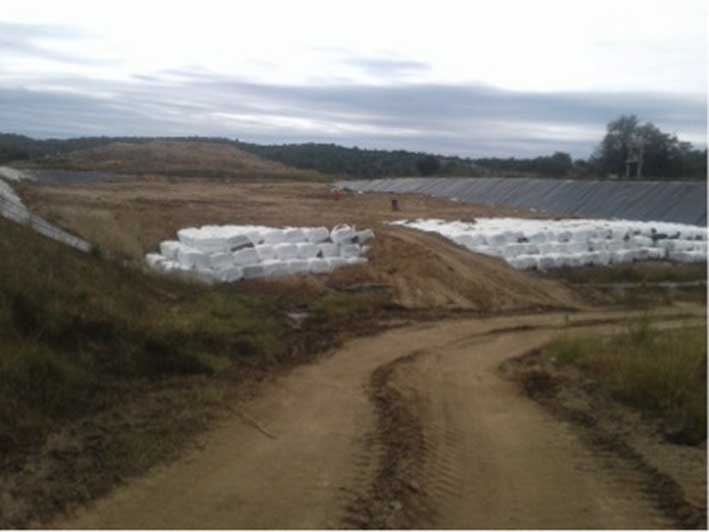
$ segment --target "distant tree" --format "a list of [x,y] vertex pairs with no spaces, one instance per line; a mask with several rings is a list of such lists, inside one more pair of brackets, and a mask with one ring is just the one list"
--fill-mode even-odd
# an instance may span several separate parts
[[440,168],[440,163],[438,158],[432,155],[426,155],[418,160],[416,163],[417,170],[421,176],[428,176],[432,175],[437,172]]
[[590,161],[597,173],[604,175],[615,174],[623,177],[626,172],[626,166],[632,145],[639,143],[642,148],[643,170],[642,177],[665,178],[706,178],[706,151],[695,150],[690,143],[682,142],[674,135],[663,132],[651,122],[640,125],[636,115],[623,115],[608,124],[606,134],[594,153]]
[[534,160],[534,170],[540,175],[554,177],[563,177],[569,175],[573,167],[572,157],[567,153],[563,152],[556,152],[551,156],[543,157],[539,157]]

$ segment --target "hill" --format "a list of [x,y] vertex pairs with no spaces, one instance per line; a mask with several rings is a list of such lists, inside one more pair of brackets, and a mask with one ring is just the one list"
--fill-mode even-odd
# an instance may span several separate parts
[[89,171],[103,171],[121,174],[144,175],[156,174],[179,177],[235,178],[240,179],[285,179],[326,180],[325,176],[313,171],[293,169],[281,163],[265,160],[258,156],[244,151],[230,144],[192,141],[173,141],[156,140],[140,143],[116,142],[90,148],[70,152],[64,155],[46,158],[37,163],[46,168]]
[[[39,140],[16,134],[0,133],[0,163],[27,161],[59,169],[67,169],[69,154],[81,151],[100,149],[115,143],[135,146],[155,143],[172,144],[206,144],[237,149],[262,158],[308,172],[306,179],[319,179],[311,172],[319,172],[329,176],[371,178],[429,175],[460,177],[501,177],[607,178],[609,173],[624,174],[624,169],[602,167],[601,162],[595,155],[587,160],[579,159],[573,160],[568,153],[560,152],[532,158],[473,158],[400,150],[362,149],[323,143],[308,143],[263,145],[221,137],[90,137]],[[648,162],[655,161],[645,168],[645,175],[657,179],[706,179],[706,150],[695,149],[688,143],[679,143],[676,138],[657,131],[661,139],[653,157],[649,157]],[[197,164],[200,170],[216,177],[241,177],[229,168],[206,168],[201,164]],[[196,167],[188,165],[170,169],[174,175],[184,175],[182,170],[189,171]],[[272,177],[281,178],[280,168]]]

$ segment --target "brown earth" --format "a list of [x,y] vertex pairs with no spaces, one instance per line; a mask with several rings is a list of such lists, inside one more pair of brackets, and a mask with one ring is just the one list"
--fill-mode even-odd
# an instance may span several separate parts
[[471,220],[483,216],[532,216],[526,211],[478,206],[413,195],[399,197],[401,212],[392,212],[390,202],[392,196],[384,194],[334,194],[327,185],[310,183],[257,184],[253,183],[230,184],[189,180],[172,183],[162,179],[131,182],[60,187],[28,185],[22,189],[22,195],[32,209],[90,241],[98,242],[107,249],[141,258],[144,253],[155,250],[161,240],[174,239],[177,229],[207,224],[259,224],[275,226],[296,225],[324,225],[330,227],[340,223],[373,228],[377,235],[366,266],[337,271],[328,282],[328,286],[340,288],[352,285],[384,285],[392,291],[394,302],[407,308],[463,309],[488,312],[516,309],[579,307],[580,303],[573,293],[556,282],[513,270],[502,261],[468,252],[441,238],[386,225],[391,221],[424,217]]
[[645,479],[649,492],[666,511],[684,528],[706,528],[707,503],[706,440],[703,445],[678,444],[672,419],[642,412],[614,399],[600,389],[597,382],[576,367],[556,365],[544,354],[544,350],[534,349],[520,357],[507,360],[501,368],[504,375],[520,383],[530,398],[536,401],[562,421],[573,425],[584,443],[608,462],[610,467],[630,469],[629,475]]
[[[609,461],[586,444],[573,425],[562,423],[542,406],[529,400],[517,384],[503,378],[498,369],[501,363],[548,342],[560,330],[610,332],[632,314],[625,311],[600,311],[575,314],[541,314],[513,317],[458,319],[401,328],[372,337],[352,340],[334,354],[265,385],[255,399],[237,406],[240,412],[206,437],[203,448],[120,488],[103,500],[49,524],[53,527],[84,528],[288,528],[383,527],[484,528],[669,528],[683,524],[647,485],[650,480],[633,461]],[[666,326],[688,313],[704,320],[703,307],[660,308],[651,314]],[[697,475],[706,476],[706,462]]]

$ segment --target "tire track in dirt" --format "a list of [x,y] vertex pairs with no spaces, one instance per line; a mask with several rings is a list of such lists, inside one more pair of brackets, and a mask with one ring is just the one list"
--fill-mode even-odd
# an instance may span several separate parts
[[614,483],[630,484],[652,501],[655,507],[663,512],[673,522],[675,527],[685,529],[706,529],[707,525],[706,507],[698,506],[687,499],[683,489],[675,479],[648,463],[642,455],[616,434],[611,433],[598,426],[595,419],[585,411],[567,406],[554,398],[543,395],[531,394],[530,397],[543,405],[561,420],[571,423],[577,428],[582,440],[588,446],[588,452],[603,461],[606,468],[615,473]]
[[[594,504],[558,511],[564,504],[564,490],[571,488],[562,484],[551,509],[529,504],[534,498],[512,497],[503,512],[488,514],[470,503],[476,494],[470,492],[470,477],[493,477],[499,474],[491,464],[472,459],[473,467],[467,466],[484,439],[493,448],[495,432],[466,430],[460,423],[466,416],[455,415],[454,409],[463,409],[467,398],[455,381],[472,377],[464,372],[450,374],[444,379],[440,370],[451,357],[468,358],[472,346],[483,347],[497,337],[527,336],[530,343],[545,343],[552,337],[554,326],[526,326],[496,329],[458,339],[442,347],[441,351],[417,351],[378,368],[370,381],[370,397],[377,411],[377,432],[380,442],[380,464],[372,487],[347,509],[356,520],[345,520],[346,525],[364,528],[485,528],[530,527],[629,527],[664,528],[677,526],[693,528],[702,521],[677,499],[678,495],[664,478],[642,466],[627,448],[619,449],[618,445],[582,447],[572,438],[573,445],[559,447],[560,458],[571,458],[573,467],[559,473],[570,477],[586,471],[595,477],[587,496],[596,497]],[[612,323],[612,319],[583,320],[572,327],[598,330]],[[538,488],[549,490],[540,480]],[[514,478],[514,471],[508,471],[508,479]],[[526,457],[532,462],[535,457],[531,454]]]
[[[570,316],[561,313],[489,318],[455,319],[390,330],[373,337],[351,340],[335,353],[265,385],[257,398],[238,407],[273,437],[269,437],[236,417],[208,435],[201,449],[120,488],[104,499],[48,525],[60,528],[239,528],[434,527],[513,528],[584,527],[667,526],[667,521],[649,519],[654,509],[642,500],[624,501],[618,488],[605,481],[609,476],[595,458],[583,458],[587,448],[563,425],[494,372],[500,362],[548,340],[572,320],[626,320],[630,313],[597,311]],[[684,310],[675,308],[659,312],[667,318]],[[581,473],[573,465],[589,468]]]

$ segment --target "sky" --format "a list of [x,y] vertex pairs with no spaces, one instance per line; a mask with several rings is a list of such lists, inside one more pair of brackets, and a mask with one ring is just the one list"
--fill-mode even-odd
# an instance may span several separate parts
[[524,157],[567,151],[575,157],[588,157],[603,136],[607,122],[630,112],[700,147],[707,143],[707,8],[703,0],[609,0],[323,1],[123,1],[119,2],[2,0],[0,15],[0,132],[16,132],[37,138],[106,135],[175,136],[224,136],[257,143],[324,142],[371,148],[416,150],[450,155]]

